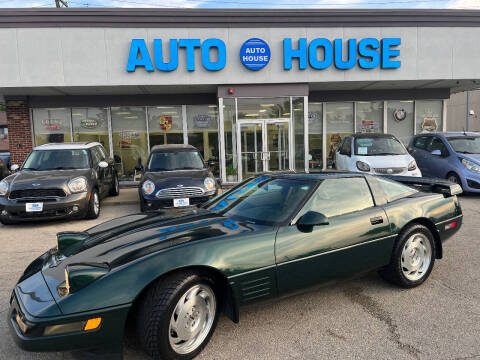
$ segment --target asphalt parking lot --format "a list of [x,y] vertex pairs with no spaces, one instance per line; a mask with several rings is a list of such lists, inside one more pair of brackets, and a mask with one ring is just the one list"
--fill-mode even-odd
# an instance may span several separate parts
[[[457,236],[444,244],[444,259],[437,262],[430,278],[419,288],[408,290],[399,289],[387,284],[375,273],[356,279],[331,285],[300,295],[253,305],[241,309],[239,324],[234,324],[223,315],[212,339],[197,359],[480,359],[480,213],[480,196],[468,195],[460,198],[464,213],[464,224]],[[55,234],[60,231],[71,230],[82,230],[108,219],[137,211],[138,205],[104,206],[100,218],[93,221],[76,221],[8,226],[0,226],[0,359],[72,359],[71,353],[27,353],[17,348],[10,336],[6,319],[10,293],[22,271],[35,258],[56,244]],[[130,338],[126,340],[125,360],[147,359]]]

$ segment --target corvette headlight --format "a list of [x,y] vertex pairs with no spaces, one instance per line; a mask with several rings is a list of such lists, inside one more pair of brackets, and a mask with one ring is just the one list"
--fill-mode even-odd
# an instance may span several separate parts
[[366,163],[361,161],[357,161],[356,164],[357,169],[361,171],[368,172],[370,171],[370,166]]
[[6,195],[8,191],[9,186],[7,182],[3,180],[3,181],[0,182],[0,196],[6,196]]
[[480,173],[480,165],[477,164],[473,162],[466,159],[461,159],[462,164],[469,170],[475,172]]
[[87,190],[87,181],[85,177],[78,177],[73,179],[68,183],[68,187],[71,192],[74,193],[82,192]]
[[154,192],[155,188],[155,184],[152,181],[148,180],[144,182],[142,186],[142,191],[143,189],[144,194],[149,195],[150,195]]
[[417,166],[416,162],[417,161],[413,160],[409,163],[408,167],[408,171],[412,171],[416,170]]
[[207,191],[211,191],[215,190],[215,180],[213,178],[209,177],[207,177],[204,181],[204,185]]

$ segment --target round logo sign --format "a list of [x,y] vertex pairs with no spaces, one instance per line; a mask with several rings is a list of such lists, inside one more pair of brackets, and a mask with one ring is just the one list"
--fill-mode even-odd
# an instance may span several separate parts
[[245,67],[251,70],[257,71],[265,67],[268,63],[270,59],[270,49],[268,45],[264,40],[256,38],[251,38],[245,42],[242,46],[240,50],[240,58]]
[[398,109],[394,111],[393,116],[394,114],[394,119],[399,122],[405,120],[405,119],[407,116],[407,112],[403,109]]

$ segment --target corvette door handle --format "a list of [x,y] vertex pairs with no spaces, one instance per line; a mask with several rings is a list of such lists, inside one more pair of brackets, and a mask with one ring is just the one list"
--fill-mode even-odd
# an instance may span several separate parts
[[370,221],[372,225],[380,224],[383,223],[383,218],[380,216],[376,217],[374,217],[370,218]]

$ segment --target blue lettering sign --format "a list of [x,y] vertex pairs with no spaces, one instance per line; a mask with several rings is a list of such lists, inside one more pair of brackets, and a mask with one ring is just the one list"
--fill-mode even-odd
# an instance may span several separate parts
[[392,46],[398,46],[402,43],[400,38],[383,38],[382,41],[382,68],[400,68],[401,64],[401,61],[397,60],[392,61],[391,58],[396,57],[400,55],[400,50],[396,49],[391,49]]
[[257,71],[265,67],[269,63],[270,59],[270,49],[267,43],[261,39],[255,38],[251,38],[245,42],[242,46],[240,50],[240,58],[245,67],[251,70]]
[[187,66],[187,70],[190,71],[195,71],[195,53],[194,51],[197,46],[199,48],[201,43],[199,39],[180,39],[179,42],[179,47],[184,47],[186,50]]
[[[212,38],[213,39],[208,39],[203,42],[201,47],[202,57],[202,63],[205,69],[212,71],[216,71],[220,70],[224,68],[226,64],[226,47],[224,42],[220,39]],[[218,54],[218,59],[216,62],[212,62],[210,58],[210,52],[211,48],[217,48]]]
[[380,45],[378,40],[374,38],[365,38],[360,41],[358,45],[358,52],[360,56],[363,56],[363,58],[359,58],[358,63],[361,68],[368,69],[372,69],[378,67],[380,60],[380,55],[377,50]]
[[162,39],[154,39],[155,64],[158,70],[163,71],[172,71],[177,69],[178,65],[178,48],[177,39],[170,39],[169,43],[170,47],[170,62],[166,63],[163,61],[162,46]]
[[[330,41],[324,38],[318,38],[311,41],[309,47],[309,62],[311,67],[318,70],[325,69],[331,66],[332,62],[332,56],[333,52],[332,45]],[[319,47],[323,48],[323,52],[324,54],[322,62],[318,60],[318,49]]]
[[299,69],[302,70],[306,69],[307,65],[307,38],[300,38],[298,42],[298,49],[292,49],[292,38],[284,38],[284,69],[289,70],[292,68],[292,58],[299,58]]
[[144,39],[132,39],[129,56],[127,64],[127,72],[134,72],[137,66],[141,66],[145,67],[145,70],[150,72],[154,71],[153,65]]
[[334,45],[335,67],[338,69],[345,70],[350,69],[354,67],[356,63],[356,39],[348,39],[348,48],[347,61],[343,61],[343,43],[342,39],[334,39]]

